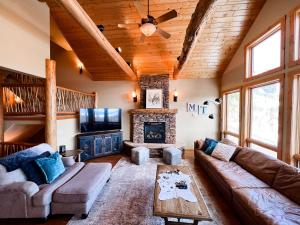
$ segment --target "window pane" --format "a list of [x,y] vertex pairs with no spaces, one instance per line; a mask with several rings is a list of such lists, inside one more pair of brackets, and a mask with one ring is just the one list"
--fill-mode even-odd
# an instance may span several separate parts
[[240,94],[239,92],[235,92],[235,93],[228,94],[226,95],[227,109],[227,119],[226,117],[227,125],[227,131],[230,131],[234,133],[239,134],[239,120],[240,102]]
[[280,66],[281,52],[281,31],[279,30],[260,43],[254,47],[252,49],[252,74],[253,76],[278,67]]
[[268,85],[251,89],[251,118],[250,131],[251,129],[250,137],[257,140],[270,144],[277,147],[278,141],[278,132],[279,104],[280,86],[280,82]]
[[251,148],[258,151],[273,157],[277,158],[277,152],[275,152],[269,149],[261,147],[261,146],[253,144],[252,142],[250,145],[250,149]]
[[226,138],[238,145],[239,145],[239,138],[237,138],[233,136],[226,134],[225,137]]

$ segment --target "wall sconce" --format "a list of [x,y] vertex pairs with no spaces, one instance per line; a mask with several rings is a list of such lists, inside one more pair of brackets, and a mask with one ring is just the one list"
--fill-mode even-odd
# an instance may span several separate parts
[[134,92],[133,90],[132,95],[133,102],[137,102],[137,94],[135,90]]
[[98,24],[97,27],[102,33],[104,30],[104,25],[100,24]]
[[173,101],[176,102],[178,101],[178,93],[175,89],[173,97]]
[[118,47],[114,49],[119,53],[123,52],[122,51],[122,48],[121,47]]
[[217,105],[221,104],[222,102],[222,98],[217,98],[213,101],[211,100],[207,100],[203,102],[203,105],[209,105],[209,102],[211,102]]

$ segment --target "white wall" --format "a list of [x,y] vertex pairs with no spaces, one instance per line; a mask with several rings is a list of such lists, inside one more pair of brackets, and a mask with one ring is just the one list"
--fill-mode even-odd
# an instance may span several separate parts
[[[57,63],[57,85],[76,90],[88,92],[96,92],[98,97],[98,107],[119,107],[123,109],[122,124],[122,129],[124,133],[124,139],[130,139],[130,120],[128,110],[138,107],[139,103],[135,104],[132,101],[131,92],[137,88],[137,82],[127,81],[92,81],[88,76],[90,75],[85,71],[80,76],[79,70],[76,66],[77,60],[76,55],[72,52],[67,52],[55,44],[51,44],[51,56]],[[211,120],[206,117],[187,112],[186,102],[202,103],[208,99],[212,100],[219,96],[219,81],[216,79],[199,79],[197,80],[182,80],[170,81],[170,90],[171,94],[170,103],[170,108],[178,108],[177,121],[177,141],[185,144],[186,148],[193,148],[193,142],[198,138],[210,137],[217,138],[219,133],[218,125],[219,119]],[[58,145],[67,144],[67,148],[72,145],[74,135],[80,131],[72,125],[62,120],[58,122]],[[179,94],[179,99],[177,103],[173,103],[172,94],[176,88]],[[211,112],[217,112],[218,108],[211,104],[210,108]],[[66,131],[75,134],[71,134],[65,135]],[[77,124],[79,121],[72,121]],[[71,125],[73,128],[66,128]]]
[[36,0],[0,0],[0,28],[1,32],[0,37],[0,67],[2,67],[29,74],[41,77],[45,77],[45,59],[50,57],[50,16],[49,9],[47,5]]

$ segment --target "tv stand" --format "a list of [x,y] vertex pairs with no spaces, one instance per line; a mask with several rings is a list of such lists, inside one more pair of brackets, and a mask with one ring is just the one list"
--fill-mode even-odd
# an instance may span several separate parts
[[81,160],[83,161],[94,158],[104,156],[121,153],[123,148],[123,136],[122,131],[117,130],[117,131],[96,132],[88,133],[82,133],[77,135],[77,147],[84,151],[81,155]]

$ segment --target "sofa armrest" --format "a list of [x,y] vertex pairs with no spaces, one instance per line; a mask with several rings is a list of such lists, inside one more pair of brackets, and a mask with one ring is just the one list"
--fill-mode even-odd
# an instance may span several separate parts
[[24,194],[28,197],[30,197],[37,193],[39,190],[39,189],[38,185],[33,182],[29,181],[24,181],[26,182],[16,182],[6,185],[1,185],[0,188],[0,194],[10,193],[15,192],[19,192]]

